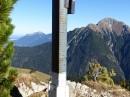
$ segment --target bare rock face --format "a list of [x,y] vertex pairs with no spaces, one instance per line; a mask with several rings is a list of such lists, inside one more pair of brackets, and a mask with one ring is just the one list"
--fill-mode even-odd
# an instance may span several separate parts
[[89,24],[88,26],[88,30],[89,29],[95,32],[101,32],[101,30],[97,25],[93,24]]
[[48,87],[48,84],[43,82],[37,83],[33,81],[30,75],[25,74],[24,73],[21,77],[16,80],[15,84],[22,96],[23,97],[45,97],[46,94],[48,90],[47,91]]
[[71,97],[129,97],[130,96],[130,92],[127,91],[121,88],[118,88],[114,90],[113,89],[103,90],[104,89],[100,90],[97,90],[93,88],[89,87],[86,85],[79,83],[68,81],[70,96]]
[[90,88],[87,86],[80,83],[72,82],[68,81],[69,88],[70,92],[70,97],[113,97],[111,94],[106,91],[107,92],[101,92],[100,94],[94,89]]
[[97,24],[99,28],[105,31],[110,32],[115,32],[118,34],[116,35],[121,35],[123,31],[123,27],[125,24],[124,23],[111,18],[106,18],[104,19],[98,22],[100,23]]
[[[105,87],[101,89],[100,87],[94,88],[93,86],[93,88],[84,84],[79,83],[79,82],[77,83],[73,81],[69,81],[68,79],[67,83],[69,87],[69,94],[70,96],[68,97],[130,97],[130,92],[125,90],[125,89],[120,88],[122,87],[118,88],[118,87],[114,89],[109,88],[107,89],[103,89],[107,87]],[[49,84],[47,83],[45,83],[43,82],[39,84],[35,82],[31,81],[30,85],[26,84],[26,82],[25,81],[21,82],[23,81],[18,81],[16,85],[20,92],[22,96],[23,97],[48,97],[49,90],[49,86],[48,88]],[[30,79],[27,80],[27,77],[26,79],[24,78],[26,81],[30,81]],[[94,85],[98,83],[90,83]]]

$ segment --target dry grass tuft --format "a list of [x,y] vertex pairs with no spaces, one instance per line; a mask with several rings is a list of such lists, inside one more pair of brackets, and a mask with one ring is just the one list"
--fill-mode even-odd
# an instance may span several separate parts
[[113,86],[105,84],[106,83],[98,82],[91,81],[82,82],[85,84],[89,87],[93,89],[96,89],[98,93],[102,92],[103,91],[108,91],[111,95],[112,93],[113,97],[130,97],[130,91],[129,91],[125,89],[120,86],[116,85]]

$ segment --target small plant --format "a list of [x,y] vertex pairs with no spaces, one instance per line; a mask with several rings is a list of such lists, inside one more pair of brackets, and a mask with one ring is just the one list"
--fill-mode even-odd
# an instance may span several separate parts
[[86,75],[84,76],[84,80],[92,80],[96,82],[101,82],[106,83],[110,85],[114,85],[114,82],[112,78],[114,76],[116,76],[116,74],[113,69],[109,72],[106,67],[101,66],[99,63],[97,63],[91,62],[93,63],[89,63],[89,69]]

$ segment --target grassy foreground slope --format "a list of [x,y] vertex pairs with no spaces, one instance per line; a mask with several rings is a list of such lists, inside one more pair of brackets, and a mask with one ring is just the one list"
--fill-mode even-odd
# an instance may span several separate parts
[[18,78],[23,75],[27,75],[31,77],[33,79],[31,80],[37,83],[38,82],[48,82],[50,78],[50,76],[48,74],[42,73],[38,71],[34,71],[30,69],[18,68],[16,68],[18,72]]
[[[87,81],[82,82],[81,84],[79,83],[68,81],[68,84],[71,91],[70,92],[71,95],[74,95],[70,97],[130,97],[130,92],[125,89],[121,87],[116,85],[112,86],[106,84],[101,82]],[[26,82],[27,83],[25,83],[28,88],[29,86],[28,82],[29,82],[31,78],[31,82],[36,82],[34,83],[38,84],[42,82],[48,83],[49,79],[50,81],[50,76],[44,73],[37,71],[33,71],[29,69],[17,68],[15,69],[17,69],[19,74],[18,75],[18,80]],[[28,97],[42,97],[42,96],[44,97],[43,95],[46,95],[44,96],[47,97],[49,93],[41,91],[39,92],[34,93]],[[23,80],[22,78],[27,78]],[[80,86],[80,91],[79,89]],[[86,89],[84,88],[87,87]],[[16,83],[17,85],[17,82]]]

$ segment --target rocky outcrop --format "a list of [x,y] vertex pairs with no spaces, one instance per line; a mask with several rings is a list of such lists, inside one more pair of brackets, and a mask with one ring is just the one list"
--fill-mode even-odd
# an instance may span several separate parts
[[107,91],[103,91],[99,93],[100,92],[96,92],[98,91],[87,86],[80,83],[72,82],[68,81],[68,83],[70,91],[70,97],[113,97],[112,94],[111,94]]
[[38,97],[42,97],[41,96],[45,95],[46,91],[47,93],[46,89],[48,88],[47,84],[39,84],[32,82],[31,83],[31,87],[28,86],[24,83],[19,83],[18,90],[19,88],[19,91],[22,95],[22,97],[31,97],[31,95],[36,95],[37,92],[37,95],[36,97],[37,97],[39,96],[38,95],[42,95]]
[[[73,82],[71,81],[67,81],[67,83],[69,87],[69,96],[72,97],[128,97],[130,96],[130,92],[129,92],[124,89],[120,88],[114,90],[112,89],[105,90],[101,89],[103,90],[98,90],[90,87],[84,84]],[[32,88],[30,88],[26,85],[23,82],[22,84],[24,85],[20,85],[18,88],[20,92],[23,96],[24,97],[47,97],[48,93],[48,88],[49,87],[45,87],[49,85],[47,83],[44,83],[44,85],[39,85],[35,83],[32,84]],[[40,89],[39,88],[39,87],[44,87]],[[46,90],[44,89],[46,88]],[[32,90],[33,88],[33,92]],[[121,93],[118,93],[119,92]]]
[[103,30],[103,31],[110,32],[114,32],[118,35],[122,34],[123,32],[124,26],[125,24],[123,22],[115,20],[115,19],[110,18],[106,18],[98,22],[98,24],[97,24],[99,28]]
[[48,88],[48,84],[44,82],[40,81],[34,81],[32,80],[36,78],[31,78],[33,77],[28,74],[23,74],[19,76],[16,81],[15,84],[22,96],[23,97],[45,97],[45,95],[47,95]]
[[99,90],[89,87],[86,85],[79,83],[68,81],[69,88],[70,92],[69,90],[70,97],[129,97],[130,96],[130,92],[125,90],[125,89],[120,88],[113,90],[112,88],[107,90],[102,90],[104,89],[101,90],[97,89]]

